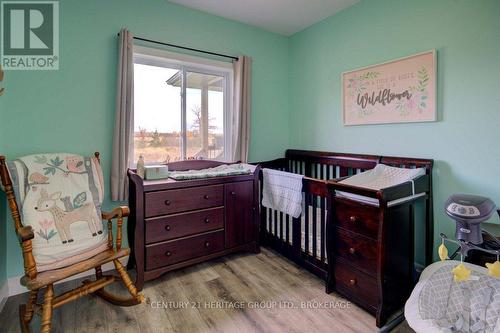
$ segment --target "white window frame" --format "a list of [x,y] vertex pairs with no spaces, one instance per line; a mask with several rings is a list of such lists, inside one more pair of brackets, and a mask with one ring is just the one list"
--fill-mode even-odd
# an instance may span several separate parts
[[187,141],[186,114],[187,116],[185,90],[186,92],[186,72],[194,72],[202,74],[222,76],[225,78],[223,111],[224,155],[223,160],[228,162],[232,161],[233,152],[232,141],[232,128],[233,114],[232,110],[233,88],[234,72],[232,63],[203,58],[189,55],[172,52],[154,48],[134,45],[134,64],[139,64],[176,69],[182,72],[181,105],[181,120],[182,144],[181,158],[186,160]]

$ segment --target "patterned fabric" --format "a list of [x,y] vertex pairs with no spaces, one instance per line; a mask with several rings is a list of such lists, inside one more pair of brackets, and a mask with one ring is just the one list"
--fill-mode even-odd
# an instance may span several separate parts
[[196,179],[216,177],[229,176],[237,175],[248,174],[252,173],[255,167],[247,164],[232,164],[228,165],[222,165],[212,168],[202,169],[198,170],[178,171],[171,171],[169,177],[178,180],[183,180]]
[[434,272],[428,280],[420,293],[418,306],[421,318],[430,322],[431,326],[438,327],[445,332],[491,332],[496,333],[500,332],[500,280],[475,271],[470,280],[463,282],[454,282],[451,270],[454,265],[445,265]]
[[62,153],[53,154],[30,155],[8,162],[7,166],[12,180],[17,203],[21,212],[23,225],[32,227],[35,234],[33,242],[33,251],[38,271],[48,270],[63,267],[90,257],[106,249],[107,245],[107,235],[102,226],[101,213],[101,206],[103,199],[103,183],[102,172],[97,159]]

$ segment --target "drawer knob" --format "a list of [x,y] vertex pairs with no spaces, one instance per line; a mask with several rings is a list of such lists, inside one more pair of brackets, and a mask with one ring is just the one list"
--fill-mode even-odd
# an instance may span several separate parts
[[352,247],[350,248],[349,249],[349,253],[351,254],[355,254],[356,253],[356,249]]
[[235,191],[231,191],[230,195],[231,194],[233,196],[237,195],[236,194],[236,192]]
[[170,205],[171,203],[171,201],[170,200],[166,200],[164,203],[166,204],[164,205]]
[[350,279],[349,281],[350,285],[354,286],[355,285],[357,284],[357,280],[355,279]]
[[204,242],[206,243],[204,244],[206,248],[210,247],[210,242],[206,241],[208,242]]
[[204,195],[204,199],[209,199],[209,195]]
[[352,223],[353,221],[353,223],[357,221],[357,217],[353,215],[354,216],[350,216],[350,218],[349,218]]
[[169,257],[173,254],[169,251],[168,251],[164,254],[168,257]]
[[170,231],[171,229],[170,225],[166,225],[165,228],[166,231]]
[[206,223],[209,223],[210,221],[210,219],[208,217],[204,219],[205,224]]

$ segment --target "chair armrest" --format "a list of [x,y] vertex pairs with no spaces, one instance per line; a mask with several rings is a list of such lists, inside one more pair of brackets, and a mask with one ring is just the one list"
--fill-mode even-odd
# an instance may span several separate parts
[[122,231],[123,217],[127,217],[130,215],[130,211],[129,207],[125,206],[121,206],[114,209],[110,212],[102,212],[102,218],[108,220],[108,248],[113,248],[112,220],[115,219],[117,220],[117,235],[115,245],[118,252],[121,248],[122,238]]
[[37,273],[35,260],[32,251],[32,239],[34,238],[34,234],[33,230],[31,226],[25,226],[20,228],[16,231],[18,238],[22,248],[23,254],[24,267],[26,276],[32,279],[36,277]]
[[32,239],[34,238],[34,233],[31,226],[27,226],[20,228],[17,232],[18,238],[21,243]]
[[102,212],[102,218],[107,220],[111,220],[117,218],[123,217],[127,217],[130,215],[130,211],[129,207],[125,206],[121,206],[114,209],[110,212]]

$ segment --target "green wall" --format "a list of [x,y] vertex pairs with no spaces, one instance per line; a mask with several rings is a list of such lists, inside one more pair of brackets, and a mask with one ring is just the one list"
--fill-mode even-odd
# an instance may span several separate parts
[[[109,180],[114,116],[117,56],[117,34],[123,26],[139,36],[233,55],[244,54],[253,56],[253,97],[252,138],[250,156],[252,160],[268,159],[282,153],[288,145],[288,39],[259,29],[169,3],[165,0],[84,0],[61,0],[60,5],[60,71],[8,71],[2,84],[7,90],[0,100],[0,152],[11,158],[38,152],[72,152],[84,154],[101,151],[105,176]],[[23,271],[19,246],[15,237],[11,219],[7,219],[7,273],[9,277],[20,275]],[[0,222],[4,225],[5,207],[0,205]],[[104,208],[108,208],[112,205],[107,201]]]
[[[293,36],[290,43],[290,58],[291,146],[309,149],[429,158],[435,159],[434,182],[435,234],[442,232],[452,235],[455,224],[443,212],[444,201],[451,193],[468,192],[489,196],[500,205],[500,130],[500,0],[366,0]],[[438,121],[431,123],[376,125],[343,127],[341,113],[341,73],[346,71],[428,50],[434,48],[438,51]]]

